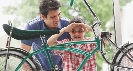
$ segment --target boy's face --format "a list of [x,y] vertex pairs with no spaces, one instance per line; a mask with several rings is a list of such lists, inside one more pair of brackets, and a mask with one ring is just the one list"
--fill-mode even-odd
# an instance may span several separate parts
[[79,41],[84,39],[85,32],[84,28],[80,26],[77,26],[73,28],[71,32],[69,32],[70,35],[73,41]]

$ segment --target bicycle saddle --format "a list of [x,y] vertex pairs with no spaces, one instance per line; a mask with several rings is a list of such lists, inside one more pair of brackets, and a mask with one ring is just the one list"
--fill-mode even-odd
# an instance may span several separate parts
[[13,29],[12,30],[11,37],[18,40],[26,40],[30,39],[39,38],[39,37],[44,35],[49,36],[49,35],[58,34],[59,32],[59,30],[23,30],[13,27],[12,27],[11,26],[7,24],[3,24],[3,28],[5,32],[9,35],[10,35],[11,28]]

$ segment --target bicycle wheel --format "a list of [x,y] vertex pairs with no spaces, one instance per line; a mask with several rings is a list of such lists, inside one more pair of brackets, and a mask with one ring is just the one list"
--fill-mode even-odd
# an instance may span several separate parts
[[[124,53],[119,50],[117,52],[114,57],[113,62],[113,64],[118,65],[120,66],[113,67],[111,71],[133,71],[133,62],[130,61],[125,54],[127,54],[127,55],[133,59],[131,56],[129,56],[130,55],[126,52],[129,52],[133,57],[133,43],[129,44],[124,46],[123,45],[121,49],[124,50]],[[125,51],[126,48],[127,51]]]
[[[20,63],[28,54],[29,53],[19,48],[13,48],[11,47],[9,51],[9,56],[7,61],[6,70],[7,71],[15,71],[16,68]],[[24,64],[20,67],[18,71],[40,71],[40,69],[39,65],[33,57],[29,57],[31,58],[28,58]],[[4,71],[4,67],[6,58],[7,49],[0,49],[0,71]]]

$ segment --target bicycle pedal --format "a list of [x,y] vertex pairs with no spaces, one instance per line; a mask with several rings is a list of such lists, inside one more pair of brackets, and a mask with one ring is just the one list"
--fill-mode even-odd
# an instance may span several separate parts
[[54,71],[59,71],[59,67],[60,66],[56,65],[55,64]]

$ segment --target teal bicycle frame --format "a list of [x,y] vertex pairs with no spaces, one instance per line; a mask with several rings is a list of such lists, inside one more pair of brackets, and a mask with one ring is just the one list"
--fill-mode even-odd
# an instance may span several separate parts
[[[28,58],[31,56],[32,56],[40,52],[41,52],[45,51],[47,55],[47,56],[51,69],[54,67],[52,61],[51,62],[51,57],[49,56],[50,54],[46,51],[51,50],[64,50],[77,53],[80,54],[82,54],[86,56],[82,62],[77,70],[78,71],[80,71],[85,64],[88,59],[94,54],[98,51],[100,50],[100,39],[99,38],[95,38],[95,40],[89,41],[90,40],[80,41],[75,41],[66,43],[60,44],[54,46],[48,47],[45,45],[43,45],[43,48],[36,51],[32,53],[25,57],[22,61],[18,66],[15,71],[19,71],[18,70],[26,60]],[[73,48],[67,47],[67,46],[75,44],[89,44],[90,43],[96,43],[97,46],[96,47],[93,51],[89,53],[89,52],[84,51],[80,49]]]

